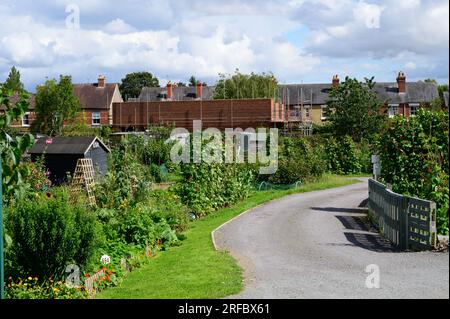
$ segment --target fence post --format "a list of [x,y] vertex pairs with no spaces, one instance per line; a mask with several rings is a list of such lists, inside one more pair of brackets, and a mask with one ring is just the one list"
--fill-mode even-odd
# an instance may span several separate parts
[[407,197],[401,197],[399,208],[400,208],[399,215],[399,248],[402,250],[407,250],[409,247],[409,227],[408,223],[409,217],[409,198]]

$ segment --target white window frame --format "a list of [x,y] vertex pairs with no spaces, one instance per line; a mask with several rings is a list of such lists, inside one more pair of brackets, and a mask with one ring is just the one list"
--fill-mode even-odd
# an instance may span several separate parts
[[304,105],[304,110],[305,118],[310,118],[311,116],[311,106],[309,105],[305,106]]
[[[22,118],[21,121],[22,119],[22,127],[30,127],[30,120],[29,118],[30,112],[26,112]],[[27,117],[28,123],[29,124],[25,124],[24,121],[25,117]]]
[[[101,112],[92,112],[92,126],[100,126],[101,124]],[[95,123],[95,120],[98,120],[98,123]]]
[[[410,112],[410,116],[415,116],[420,107],[420,103],[411,103],[409,104]],[[413,111],[413,106],[415,109],[414,114]]]
[[399,114],[398,113],[399,104],[389,104],[388,107],[388,114],[389,118],[392,118]]
[[[327,120],[328,116],[329,115],[324,115],[324,113],[328,113],[329,109],[328,111],[328,105],[321,105],[321,119],[322,121]],[[324,111],[325,109],[326,111],[326,112]]]
[[294,105],[293,107],[293,111],[294,117],[300,117],[301,111],[301,106],[299,105]]

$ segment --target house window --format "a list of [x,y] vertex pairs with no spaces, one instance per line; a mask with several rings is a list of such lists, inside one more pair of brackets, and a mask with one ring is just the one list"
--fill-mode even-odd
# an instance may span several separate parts
[[300,117],[300,107],[299,105],[295,105],[294,108],[293,116],[296,117]]
[[93,112],[92,115],[92,125],[96,125],[97,126],[101,124],[101,117],[100,112]]
[[410,114],[411,116],[415,116],[419,107],[419,104],[415,103],[416,104],[410,104]]
[[25,127],[29,127],[30,125],[29,112],[26,112],[24,116],[22,118],[22,126]]
[[305,113],[305,117],[308,118],[310,118],[311,114],[311,110],[310,106],[305,106],[304,109]]
[[321,120],[323,120],[323,121],[327,119],[328,117],[328,106],[326,105],[322,105],[321,108]]
[[388,114],[389,118],[391,118],[395,117],[398,113],[398,104],[391,104],[390,106],[389,104],[388,110]]

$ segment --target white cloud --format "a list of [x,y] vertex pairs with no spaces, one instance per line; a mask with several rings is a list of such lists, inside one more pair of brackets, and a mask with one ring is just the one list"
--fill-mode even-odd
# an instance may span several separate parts
[[[45,80],[45,76],[54,77],[61,73],[73,75],[75,81],[94,80],[99,73],[105,73],[110,80],[119,81],[127,72],[147,70],[161,78],[185,81],[191,74],[213,83],[219,73],[231,73],[237,68],[244,72],[272,71],[283,81],[290,82],[321,77],[325,82],[336,72],[373,72],[391,78],[393,70],[405,69],[415,76],[420,76],[428,69],[428,77],[448,78],[448,31],[449,3],[443,0],[422,1],[416,0],[366,0],[362,1],[352,0],[268,0],[263,2],[256,0],[219,2],[214,0],[141,1],[69,0],[43,1],[47,5],[26,2],[22,0],[5,0],[0,6],[0,73],[6,74],[11,65],[19,66],[25,82],[32,86]],[[80,6],[81,30],[69,30],[64,27],[65,6],[73,2]],[[289,39],[286,34],[305,30]]]
[[108,33],[117,34],[122,34],[131,33],[136,31],[136,29],[130,25],[126,23],[122,19],[118,18],[116,19],[111,21],[105,26],[104,31]]

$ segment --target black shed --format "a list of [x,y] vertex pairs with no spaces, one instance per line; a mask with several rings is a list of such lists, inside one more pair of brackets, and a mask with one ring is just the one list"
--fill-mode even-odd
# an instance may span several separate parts
[[49,177],[53,184],[58,185],[67,182],[67,172],[73,174],[77,164],[77,160],[81,158],[91,158],[94,166],[94,170],[99,174],[103,176],[107,173],[107,158],[110,150],[101,140],[96,137],[63,137],[45,138],[45,137],[38,140],[29,152],[32,161],[36,161],[42,156],[44,156],[44,162],[46,167],[50,173]]

